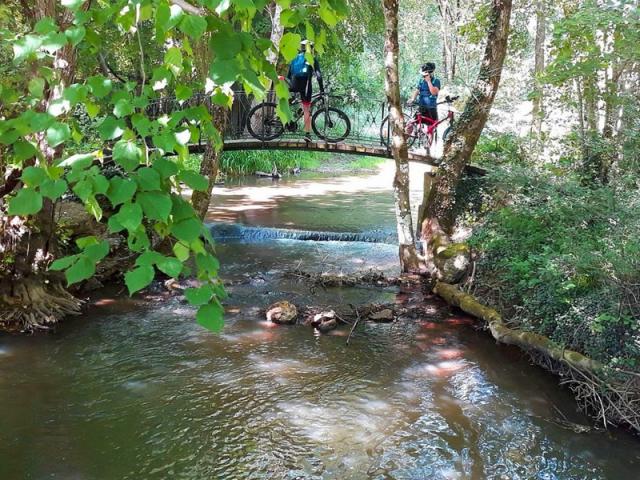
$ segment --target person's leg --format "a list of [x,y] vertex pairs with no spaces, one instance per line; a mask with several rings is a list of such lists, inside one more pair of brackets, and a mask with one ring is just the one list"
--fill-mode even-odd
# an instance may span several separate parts
[[303,100],[302,103],[303,112],[304,120],[304,130],[306,133],[310,133],[311,129],[311,103],[312,102]]
[[309,77],[305,87],[304,91],[301,96],[302,100],[304,119],[304,130],[306,134],[310,135],[311,129],[311,110],[312,90],[312,86],[311,77]]

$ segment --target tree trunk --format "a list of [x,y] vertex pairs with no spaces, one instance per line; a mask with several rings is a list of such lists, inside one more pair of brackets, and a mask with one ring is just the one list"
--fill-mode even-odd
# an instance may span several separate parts
[[541,142],[541,133],[542,123],[544,116],[543,93],[540,83],[540,77],[544,69],[544,59],[545,61],[544,49],[546,33],[546,20],[544,8],[544,0],[538,0],[536,7],[536,27],[535,50],[534,81],[535,81],[534,96],[532,103],[532,124],[531,133],[535,140],[535,146],[536,154],[539,153]]
[[442,70],[445,78],[450,84],[455,79],[456,69],[456,55],[458,39],[457,36],[457,19],[459,15],[459,0],[438,0],[437,4],[441,18],[440,24],[441,28],[443,55],[443,66]]
[[278,58],[278,47],[284,33],[284,26],[280,23],[280,18],[282,10],[282,6],[274,1],[270,4],[269,10],[271,18],[272,27],[270,37],[271,42],[274,45],[274,49],[270,50],[267,56],[267,60],[273,65],[276,65]]
[[[0,216],[0,324],[0,329],[16,331],[30,331],[48,327],[67,314],[77,313],[82,303],[63,289],[57,275],[48,275],[45,269],[58,252],[54,202],[44,197],[42,209],[32,218]],[[44,90],[44,98],[37,107],[39,111],[46,112],[51,104],[62,96],[65,87],[73,83],[76,71],[77,57],[75,49],[69,44],[56,52],[54,61],[56,75],[60,77]],[[37,0],[33,6],[23,5],[23,16],[28,19],[31,25],[46,17],[54,18],[62,31],[69,27],[73,18],[71,11],[63,8],[58,15],[55,0]],[[49,145],[43,132],[33,137],[43,157],[26,159],[24,165],[49,167],[61,154],[63,145],[54,148]],[[0,185],[0,190],[5,195],[20,187],[18,177],[21,172],[11,172],[10,177]]]
[[385,78],[385,92],[389,108],[390,123],[392,127],[391,149],[396,166],[396,170],[393,184],[399,247],[400,266],[402,272],[417,272],[419,268],[419,262],[413,232],[409,190],[409,172],[408,153],[406,141],[404,134],[404,123],[400,98],[398,68],[399,45],[398,38],[398,12],[399,0],[383,0],[383,9],[385,20],[385,42],[384,46]]
[[[199,173],[208,179],[207,191],[194,191],[191,200],[193,206],[200,219],[204,220],[206,216],[211,199],[213,188],[218,174],[220,157],[222,153],[211,138],[207,138],[204,152],[202,158]],[[196,74],[200,80],[204,83],[207,77],[211,60],[212,54],[209,47],[209,37],[208,35],[194,43],[194,53],[196,69]],[[212,124],[219,131],[222,141],[224,138],[224,133],[229,115],[228,109],[217,105],[214,105],[207,99],[207,108],[212,117]]]
[[[204,220],[206,216],[211,199],[213,189],[219,170],[219,162],[222,151],[217,149],[213,141],[208,138],[200,167],[200,174],[206,177],[209,181],[208,186],[206,191],[194,191],[192,197],[192,204],[200,219]],[[212,116],[213,125],[220,133],[221,137],[223,137],[227,122],[229,113],[228,109],[224,107],[213,105],[208,108]]]
[[427,269],[432,275],[441,276],[443,271],[433,262],[438,254],[445,253],[454,257],[467,250],[463,248],[451,248],[450,237],[453,232],[454,222],[455,192],[464,168],[468,162],[483,129],[499,85],[504,59],[506,54],[512,1],[508,0],[492,0],[491,22],[483,59],[478,77],[472,90],[470,98],[451,135],[445,144],[441,165],[438,171],[432,188],[425,195],[423,208],[424,218],[420,219],[425,256],[428,261]]

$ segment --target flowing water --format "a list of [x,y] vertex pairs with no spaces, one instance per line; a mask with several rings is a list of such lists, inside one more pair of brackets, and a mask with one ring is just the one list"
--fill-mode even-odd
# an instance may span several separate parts
[[577,413],[571,395],[558,387],[556,378],[529,364],[517,350],[496,345],[489,335],[472,327],[473,322],[428,297],[425,317],[391,324],[369,324],[359,327],[349,346],[345,344],[347,328],[340,328],[327,335],[315,334],[310,328],[274,326],[262,320],[259,308],[284,297],[300,304],[338,305],[405,300],[413,295],[390,288],[316,289],[282,272],[299,266],[309,270],[354,271],[373,267],[394,273],[397,248],[383,241],[393,235],[393,212],[388,168],[376,176],[328,179],[316,178],[220,188],[210,212],[226,279],[232,280],[225,330],[216,336],[195,325],[193,310],[178,299],[156,294],[153,301],[104,295],[85,315],[65,322],[55,334],[26,337],[0,337],[0,479],[562,479],[639,479],[640,452],[638,440],[622,431],[575,433],[572,424],[589,425],[589,419]]

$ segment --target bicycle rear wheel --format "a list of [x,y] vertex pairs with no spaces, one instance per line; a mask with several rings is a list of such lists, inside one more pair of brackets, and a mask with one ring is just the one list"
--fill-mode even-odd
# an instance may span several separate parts
[[333,107],[327,107],[316,111],[313,115],[312,120],[312,126],[313,130],[318,137],[332,143],[340,142],[349,136],[351,126],[350,121],[345,112]]
[[272,140],[281,136],[284,131],[284,126],[276,114],[276,104],[271,102],[264,102],[257,105],[251,109],[247,117],[247,129],[252,136],[260,140],[265,141]]
[[[405,134],[407,146],[409,149],[414,143],[418,134],[417,127],[409,115],[404,114]],[[383,121],[380,128],[380,136],[381,142],[386,148],[390,148],[391,126],[389,122],[389,115]]]

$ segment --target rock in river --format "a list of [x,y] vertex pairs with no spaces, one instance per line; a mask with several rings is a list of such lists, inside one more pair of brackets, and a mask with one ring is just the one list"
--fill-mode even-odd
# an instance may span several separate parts
[[279,301],[266,308],[266,318],[270,321],[279,324],[296,324],[297,310],[296,306],[287,301]]

